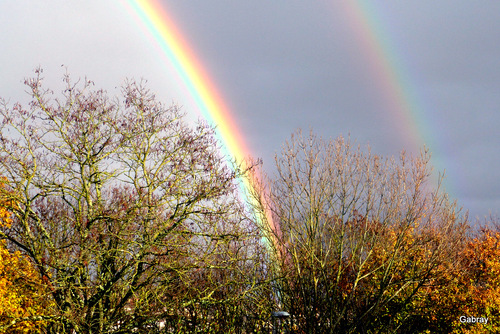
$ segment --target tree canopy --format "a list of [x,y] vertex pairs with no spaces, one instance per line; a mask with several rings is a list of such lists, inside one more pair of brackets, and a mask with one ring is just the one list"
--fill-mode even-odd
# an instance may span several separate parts
[[459,211],[455,204],[449,201],[446,194],[428,184],[430,175],[429,156],[424,150],[420,157],[412,158],[403,153],[398,159],[385,158],[352,146],[349,140],[339,137],[335,140],[325,141],[313,134],[306,138],[298,131],[283,147],[281,154],[276,156],[277,176],[269,181],[269,202],[276,228],[270,231],[277,241],[276,251],[280,261],[277,285],[286,308],[293,316],[301,333],[413,332],[417,329],[412,305],[425,288],[433,285],[435,281],[450,270],[449,265],[454,263],[458,252],[465,244],[464,232],[467,225],[458,215]]
[[[259,264],[251,264],[258,256],[257,231],[237,193],[237,181],[244,171],[232,166],[221,157],[213,129],[202,123],[191,129],[183,120],[183,115],[176,106],[164,107],[141,83],[129,82],[122,88],[123,101],[111,100],[105,91],[93,89],[93,82],[86,80],[78,84],[65,75],[65,87],[61,97],[44,88],[40,69],[36,77],[25,81],[33,99],[27,109],[18,104],[0,110],[0,174],[5,177],[1,194],[7,210],[12,213],[12,224],[1,229],[0,237],[28,258],[39,277],[46,279],[52,303],[52,330],[82,333],[129,332],[133,329],[146,329],[189,309],[193,303],[210,303],[222,298],[237,300],[255,287],[257,275],[247,275],[259,271]],[[225,273],[217,283],[211,276]],[[231,295],[221,296],[222,292],[230,289]]]
[[[267,333],[278,330],[272,315],[278,309],[289,312],[288,326],[295,333],[477,333],[497,330],[500,311],[499,267],[500,228],[489,226],[474,232],[466,214],[439,186],[431,183],[430,153],[424,148],[419,156],[382,157],[341,137],[329,140],[296,131],[276,157],[276,175],[262,178],[256,163],[244,168],[222,156],[213,128],[201,122],[189,124],[178,107],[161,104],[143,82],[127,81],[118,97],[112,97],[88,80],[73,81],[65,74],[60,94],[44,87],[41,69],[33,77],[25,81],[31,100],[27,106],[0,101],[0,333]],[[254,187],[249,202],[240,192],[239,184],[246,177]],[[466,322],[481,318],[489,322]]]

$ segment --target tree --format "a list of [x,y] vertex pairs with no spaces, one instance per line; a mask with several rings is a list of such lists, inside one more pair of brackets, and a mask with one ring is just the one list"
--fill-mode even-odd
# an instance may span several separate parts
[[128,333],[132,331],[147,332],[175,316],[185,316],[191,304],[222,303],[214,297],[221,289],[219,285],[208,284],[196,289],[197,277],[218,271],[226,274],[225,284],[239,291],[230,297],[233,304],[238,304],[257,287],[256,276],[232,275],[245,266],[257,273],[262,265],[254,263],[258,256],[258,233],[237,191],[238,179],[246,171],[223,161],[212,128],[200,122],[194,130],[184,123],[183,116],[177,107],[164,107],[141,83],[129,82],[123,88],[123,103],[109,99],[105,91],[93,89],[93,82],[72,83],[68,75],[64,76],[65,88],[60,97],[42,86],[42,71],[37,69],[35,78],[25,80],[32,99],[27,109],[19,104],[9,107],[4,101],[1,109],[0,144],[0,173],[6,177],[1,193],[12,213],[12,225],[0,228],[0,238],[6,240],[8,246],[27,257],[40,277],[44,279],[53,304],[51,324],[46,331],[84,333]]
[[429,156],[425,151],[417,158],[408,158],[403,152],[399,159],[386,159],[354,147],[341,137],[333,141],[326,142],[312,134],[305,139],[299,131],[284,146],[281,156],[276,158],[277,176],[269,182],[268,198],[262,198],[263,191],[256,193],[257,202],[262,205],[268,202],[273,222],[268,222],[268,236],[273,240],[276,259],[279,264],[276,276],[278,289],[284,306],[294,317],[293,321],[300,333],[331,333],[417,332],[425,330],[417,319],[422,312],[413,306],[413,301],[447,271],[463,240],[461,234],[467,225],[454,204],[449,202],[447,196],[426,183],[430,175],[428,166]]
[[[498,221],[492,218],[489,224],[480,228],[469,237],[461,250],[457,255],[456,270],[449,276],[442,278],[447,282],[443,284],[434,286],[423,301],[427,311],[426,315],[436,318],[435,323],[442,325],[440,327],[436,326],[432,332],[463,333],[482,333],[487,332],[492,333],[500,331],[500,327],[496,320],[500,313],[500,234]],[[481,323],[471,318],[488,318],[488,323]]]
[[0,333],[30,333],[40,330],[44,325],[46,320],[51,318],[47,313],[48,302],[45,299],[45,291],[43,281],[39,278],[37,273],[32,267],[29,261],[23,257],[19,252],[11,253],[7,248],[3,239],[0,243]]
[[453,333],[469,333],[500,332],[500,326],[496,320],[500,314],[500,232],[497,224],[496,227],[484,227],[476,237],[468,242],[467,246],[462,253],[463,259],[463,269],[456,285],[455,294],[448,296],[448,300],[461,312],[460,316],[469,317],[488,318],[488,324],[476,323],[464,323],[460,322],[460,318],[455,317],[454,321],[455,327]]
[[[29,261],[18,252],[11,252],[6,246],[5,240],[0,240],[0,333],[30,333],[38,330],[44,325],[44,321],[48,315],[46,310],[49,306],[45,299],[45,291],[43,287],[43,282]],[[11,213],[6,210],[4,206],[0,206],[0,227],[8,227],[12,224]]]

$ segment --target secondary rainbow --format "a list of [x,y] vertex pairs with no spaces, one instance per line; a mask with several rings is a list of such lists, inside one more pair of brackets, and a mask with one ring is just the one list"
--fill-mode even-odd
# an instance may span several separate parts
[[[369,1],[357,0],[352,1],[332,2],[332,7],[335,11],[340,8],[343,14],[346,15],[350,30],[354,35],[356,40],[356,46],[360,48],[365,58],[376,89],[382,97],[396,130],[400,132],[400,138],[406,141],[404,146],[417,153],[424,145],[430,148],[432,153],[436,156],[442,155],[444,138],[437,139],[440,132],[432,121],[431,106],[419,90],[417,73],[411,73],[409,64],[402,61],[412,57],[405,55],[404,59],[394,40],[394,34],[389,30],[388,20],[382,16],[384,11],[380,10],[381,4],[377,5]],[[432,161],[440,171],[444,169],[443,164],[438,161]],[[448,180],[446,184],[449,192],[453,190]],[[437,175],[433,175],[433,184],[437,185]]]
[[[166,10],[165,5],[156,0],[125,0],[124,2],[131,13],[153,38],[168,62],[172,65],[179,77],[198,107],[199,111],[207,122],[216,128],[216,134],[222,146],[223,153],[228,160],[234,159],[240,164],[244,164],[250,153],[234,121],[228,108],[224,102],[212,81],[207,74],[202,65],[183,38],[176,25]],[[259,179],[244,179],[240,185],[243,193],[248,199],[253,200],[249,194],[258,189]],[[263,202],[251,204],[261,206],[266,215],[259,218],[261,223],[265,222],[272,231],[277,231],[265,201],[264,196],[260,196]],[[270,237],[270,246],[276,246],[273,232]]]

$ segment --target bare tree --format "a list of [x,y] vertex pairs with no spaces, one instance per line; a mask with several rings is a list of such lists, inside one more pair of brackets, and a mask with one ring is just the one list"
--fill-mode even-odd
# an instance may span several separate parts
[[257,232],[237,192],[238,178],[246,171],[230,165],[221,158],[213,129],[200,122],[194,130],[186,125],[177,107],[165,107],[140,83],[130,82],[123,87],[123,102],[109,99],[105,91],[93,89],[93,82],[72,83],[68,75],[64,76],[65,88],[60,98],[42,86],[41,70],[36,70],[36,77],[25,81],[32,99],[27,109],[17,103],[11,108],[3,101],[0,132],[0,174],[5,177],[1,193],[4,203],[11,203],[7,209],[13,213],[11,226],[0,229],[0,239],[6,239],[10,247],[27,255],[44,281],[54,303],[49,331],[81,333],[129,333],[133,331],[150,332],[162,321],[187,310],[194,300],[198,303],[216,302],[215,296],[221,289],[219,285],[207,284],[202,288],[195,289],[196,275],[208,275],[218,270],[231,278],[221,282],[238,290],[231,298],[245,298],[255,287],[255,276],[229,275],[246,266],[257,272],[259,265],[254,266]]
[[268,209],[272,211],[273,222],[267,222],[267,235],[274,241],[275,259],[279,264],[276,276],[278,289],[284,306],[294,317],[293,322],[301,333],[406,332],[414,325],[411,308],[414,299],[439,277],[456,255],[463,239],[461,233],[466,225],[454,203],[449,202],[447,196],[427,183],[430,176],[428,152],[424,151],[419,158],[408,158],[403,152],[398,159],[387,159],[355,147],[341,137],[333,141],[324,141],[312,134],[305,139],[299,130],[284,146],[281,155],[276,158],[277,176],[269,182],[268,198],[262,198],[263,190],[255,194],[259,204],[269,203]]

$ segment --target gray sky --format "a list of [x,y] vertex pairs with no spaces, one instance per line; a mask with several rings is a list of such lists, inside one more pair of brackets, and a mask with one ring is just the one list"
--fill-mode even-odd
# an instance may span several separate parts
[[[375,154],[398,155],[403,148],[413,154],[426,143],[432,153],[436,171],[447,170],[446,189],[473,217],[499,213],[500,201],[500,47],[500,1],[323,1],[162,1],[183,36],[204,66],[226,103],[255,157],[263,158],[265,169],[272,174],[274,154],[295,129],[313,130],[327,139],[347,134],[360,145],[369,144]],[[200,116],[173,68],[126,8],[122,0],[49,0],[45,1],[5,0],[0,3],[0,74],[0,95],[12,102],[27,100],[22,82],[39,64],[43,67],[47,85],[56,90],[62,87],[61,79],[65,65],[73,78],[86,76],[115,95],[125,78],[144,78],[161,101],[179,103],[193,120]],[[405,95],[400,100],[412,106],[412,115],[406,122],[402,121],[409,113],[394,102],[398,90]],[[418,142],[411,138],[411,131],[417,131]]]

